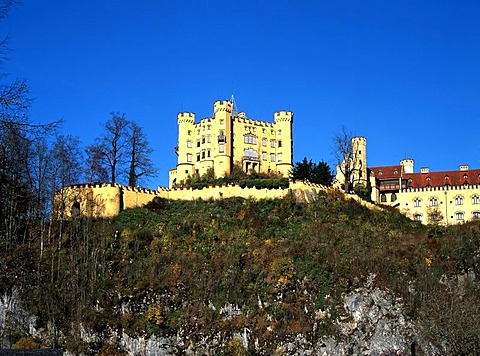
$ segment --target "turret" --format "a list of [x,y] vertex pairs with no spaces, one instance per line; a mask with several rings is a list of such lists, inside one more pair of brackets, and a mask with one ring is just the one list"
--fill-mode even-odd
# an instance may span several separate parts
[[194,129],[195,113],[183,112],[177,115],[178,129],[178,144],[175,150],[178,156],[177,172],[176,181],[173,177],[171,184],[175,183],[176,184],[183,180],[185,180],[188,176],[193,174],[193,150],[195,137],[194,134]]
[[[292,132],[293,116],[293,112],[289,111],[280,111],[274,113],[274,120],[276,132],[276,139],[277,145],[276,149],[277,155],[277,171],[281,173],[283,176],[288,177],[293,166],[293,139]],[[279,154],[281,154],[281,162],[279,159]]]
[[232,159],[233,152],[232,151],[232,111],[233,105],[231,101],[225,100],[222,101],[218,100],[214,104],[214,118],[212,121],[215,146],[214,155],[214,167],[215,175],[219,177],[230,174],[230,168],[233,164]]
[[402,159],[400,162],[400,164],[403,168],[403,173],[414,173],[414,160],[409,158],[407,159]]
[[367,185],[367,169],[366,146],[366,138],[357,136],[352,138],[352,152],[354,159],[354,167],[351,178],[354,186],[359,183]]

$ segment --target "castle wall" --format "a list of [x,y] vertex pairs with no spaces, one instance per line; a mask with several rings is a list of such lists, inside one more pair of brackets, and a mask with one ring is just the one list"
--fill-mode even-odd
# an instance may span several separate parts
[[[398,207],[400,211],[411,219],[420,221],[425,224],[430,223],[437,223],[445,225],[456,224],[480,219],[480,185],[463,185],[461,186],[450,186],[415,188],[409,188],[401,190],[397,195]],[[432,203],[434,198],[437,203]]]

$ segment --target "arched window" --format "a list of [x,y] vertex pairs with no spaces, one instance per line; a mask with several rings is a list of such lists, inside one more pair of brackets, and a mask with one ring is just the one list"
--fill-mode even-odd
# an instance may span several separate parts
[[421,222],[422,220],[422,215],[420,214],[415,214],[414,217],[414,221],[418,221]]
[[474,195],[472,198],[472,204],[480,204],[480,199],[478,195]]
[[382,203],[387,201],[386,194],[381,194],[380,199],[380,200]]
[[80,203],[77,201],[75,201],[72,206],[71,211],[71,215],[72,217],[76,217],[80,215]]
[[430,201],[430,206],[433,207],[438,206],[438,199],[434,197],[431,197],[429,203]]
[[397,200],[397,196],[396,193],[392,193],[391,196],[391,202],[395,202]]
[[417,198],[415,198],[413,202],[414,207],[421,207],[421,199]]
[[455,205],[463,205],[463,197],[461,196],[456,196],[455,199]]
[[473,217],[472,215],[473,220],[479,220],[480,218],[480,213],[479,211],[475,211],[474,213],[473,211]]
[[456,216],[456,220],[464,220],[464,213],[462,212],[458,212],[454,215]]

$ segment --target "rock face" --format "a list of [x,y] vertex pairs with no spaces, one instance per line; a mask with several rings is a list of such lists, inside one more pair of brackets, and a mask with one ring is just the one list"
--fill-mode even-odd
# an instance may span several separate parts
[[[364,286],[342,296],[345,313],[337,318],[336,323],[337,332],[335,336],[325,336],[313,342],[311,335],[298,334],[276,346],[279,354],[295,355],[409,355],[416,351],[419,354],[437,355],[442,353],[425,341],[414,323],[406,318],[402,301],[389,291],[374,287],[373,282],[375,276],[371,275]],[[170,355],[182,353],[192,355],[214,354],[228,342],[223,335],[206,335],[193,345],[188,335],[182,333],[167,337],[131,337],[123,332],[112,332],[107,341],[118,344],[131,355]],[[11,294],[0,296],[0,336],[6,336],[5,331],[13,314],[18,315],[14,319],[17,323],[16,327],[21,327],[31,335],[39,336],[39,332],[33,329],[34,319],[24,311],[15,291]],[[232,336],[245,348],[254,345],[258,354],[265,354],[265,350],[258,346],[249,331],[246,329]],[[239,306],[226,304],[222,309],[222,313],[228,318],[241,313]],[[85,331],[82,335],[84,341],[98,340],[102,337]],[[4,348],[11,346],[3,340],[0,345]]]

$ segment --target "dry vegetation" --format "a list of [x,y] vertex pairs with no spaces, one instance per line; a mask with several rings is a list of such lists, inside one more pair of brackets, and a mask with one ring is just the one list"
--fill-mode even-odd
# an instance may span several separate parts
[[[102,344],[87,344],[80,339],[78,327],[81,323],[101,335],[107,335],[111,330],[124,329],[129,335],[190,335],[191,340],[218,333],[227,340],[246,327],[266,350],[273,352],[277,343],[299,333],[311,339],[336,332],[333,321],[344,312],[340,299],[341,294],[361,284],[370,273],[376,273],[375,284],[392,290],[404,300],[410,317],[420,325],[424,334],[435,344],[451,354],[471,354],[480,352],[480,339],[477,323],[480,318],[479,282],[457,276],[479,272],[480,223],[473,223],[454,227],[424,226],[409,220],[395,211],[371,211],[353,201],[345,201],[342,195],[333,191],[322,195],[314,204],[297,204],[291,195],[281,200],[261,200],[228,199],[217,201],[176,202],[157,199],[144,208],[126,210],[113,220],[92,221],[84,219],[31,228],[26,239],[1,257],[0,288],[5,292],[18,285],[30,311],[38,316],[38,326],[54,325],[50,339],[42,342],[55,346],[61,343],[74,352],[86,351],[97,352],[114,346]],[[239,350],[238,341],[230,341],[222,347],[223,353],[232,354]],[[229,302],[239,311],[228,316],[221,308]],[[3,336],[15,341],[26,335],[4,331]],[[318,310],[327,311],[327,317],[318,319]],[[40,250],[40,234],[44,234],[44,249]]]

